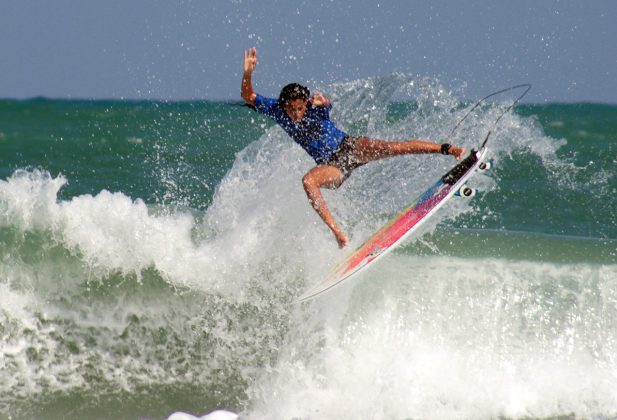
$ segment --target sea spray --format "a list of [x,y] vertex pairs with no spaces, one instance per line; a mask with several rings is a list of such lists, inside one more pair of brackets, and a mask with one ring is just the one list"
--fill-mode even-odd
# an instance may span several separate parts
[[[30,111],[13,123],[35,128],[32,137],[0,125],[3,179],[0,183],[0,411],[16,418],[136,418],[164,418],[177,410],[202,414],[223,407],[252,418],[542,417],[564,415],[609,417],[615,413],[615,260],[615,188],[613,119],[594,117],[617,112],[611,107],[552,105],[523,105],[504,117],[490,140],[494,168],[473,180],[479,192],[472,200],[453,200],[413,239],[356,282],[309,305],[293,305],[295,297],[345,255],[306,200],[299,179],[314,163],[278,128],[251,110],[229,103],[179,104],[91,102],[86,118],[80,101],[3,102],[0,107]],[[319,87],[334,100],[333,118],[347,133],[388,139],[421,138],[442,142],[473,101],[461,91],[449,92],[432,79],[398,75]],[[337,191],[324,191],[328,203],[355,247],[454,163],[448,156],[430,155],[386,159],[360,168]],[[502,102],[483,107],[456,141],[468,148],[479,144]]]

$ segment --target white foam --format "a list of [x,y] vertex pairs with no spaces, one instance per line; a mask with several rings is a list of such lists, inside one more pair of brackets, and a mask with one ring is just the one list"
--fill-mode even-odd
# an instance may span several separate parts
[[[546,417],[566,414],[584,418],[616,412],[617,406],[617,359],[617,321],[616,292],[617,266],[561,265],[502,261],[407,257],[394,254],[389,261],[349,287],[350,302],[342,314],[335,307],[337,299],[318,301],[307,308],[306,318],[313,319],[321,312],[320,325],[307,326],[304,314],[300,326],[305,332],[292,334],[276,365],[252,388],[255,404],[248,418],[447,418]],[[590,288],[587,281],[595,278],[595,285]]]
[[[143,270],[153,267],[173,284],[199,289],[231,293],[238,291],[239,279],[249,279],[252,269],[252,254],[264,249],[263,232],[271,228],[271,216],[258,211],[242,220],[240,226],[226,224],[222,234],[210,241],[196,242],[193,237],[194,231],[199,228],[190,212],[151,213],[143,201],[131,198],[121,193],[112,193],[104,190],[94,196],[88,195],[77,196],[68,201],[57,201],[58,190],[67,182],[63,177],[53,178],[47,173],[38,171],[29,172],[19,171],[6,181],[0,181],[0,219],[3,224],[15,227],[24,232],[37,231],[49,235],[68,250],[79,255],[91,274],[101,277],[115,272],[140,275]],[[269,254],[261,253],[257,260],[267,259]],[[220,224],[214,220],[213,225]]]

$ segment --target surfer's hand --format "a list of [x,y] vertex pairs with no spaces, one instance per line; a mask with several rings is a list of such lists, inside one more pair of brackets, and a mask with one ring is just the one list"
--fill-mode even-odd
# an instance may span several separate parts
[[255,68],[257,64],[257,53],[256,48],[253,47],[248,50],[247,49],[244,53],[243,67],[245,73],[252,73],[252,72]]
[[460,160],[462,158],[466,151],[464,147],[458,147],[453,145],[448,149],[448,153],[452,155],[458,160]]
[[319,92],[317,92],[308,100],[315,106],[322,107],[330,104],[330,101],[326,96]]

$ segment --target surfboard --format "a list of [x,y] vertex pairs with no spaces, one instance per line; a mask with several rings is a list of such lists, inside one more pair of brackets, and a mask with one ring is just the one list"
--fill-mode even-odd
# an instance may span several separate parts
[[359,274],[371,266],[411,235],[454,195],[458,193],[462,196],[471,196],[474,190],[466,186],[465,182],[474,174],[487,168],[486,156],[488,151],[485,144],[478,150],[472,150],[469,155],[444,175],[406,208],[387,223],[363,244],[336,266],[323,280],[307,290],[298,298],[298,302],[304,302],[314,298],[328,291],[345,281]]

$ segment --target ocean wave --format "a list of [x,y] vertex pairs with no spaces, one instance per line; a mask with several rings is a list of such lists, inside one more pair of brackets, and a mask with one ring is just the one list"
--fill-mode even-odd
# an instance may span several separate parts
[[[0,183],[0,407],[16,417],[87,417],[102,412],[112,417],[163,417],[175,411],[227,408],[252,418],[544,417],[610,415],[617,410],[614,394],[616,366],[615,230],[613,176],[599,154],[582,160],[563,153],[570,140],[547,136],[536,118],[513,113],[503,117],[489,144],[494,169],[472,179],[479,192],[472,200],[453,198],[415,237],[364,275],[309,305],[293,305],[301,290],[321,278],[344,254],[306,200],[300,178],[314,163],[278,128],[257,120],[261,133],[247,147],[239,146],[233,162],[207,183],[216,186],[209,207],[201,209],[179,184],[173,165],[193,149],[187,145],[155,146],[143,170],[168,186],[162,200],[134,199],[127,191],[62,194],[75,179],[41,170],[17,170]],[[441,142],[470,107],[461,92],[448,92],[436,80],[399,74],[327,86],[337,124],[351,133],[387,139],[420,138]],[[351,238],[350,249],[359,244],[454,164],[452,158],[434,155],[394,158],[361,167],[338,191],[324,191],[329,206]],[[479,110],[454,141],[470,148],[479,144],[504,105],[497,102]],[[245,113],[220,114],[227,127],[238,123]],[[115,184],[132,186],[132,176]],[[172,149],[166,160],[153,159]],[[193,165],[180,172],[193,175]],[[137,146],[148,147],[147,137]]]

